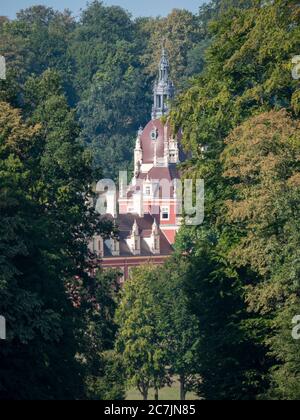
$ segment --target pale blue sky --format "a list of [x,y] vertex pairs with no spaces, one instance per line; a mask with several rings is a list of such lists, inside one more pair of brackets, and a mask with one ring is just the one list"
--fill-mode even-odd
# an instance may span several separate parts
[[[132,16],[155,16],[159,15],[163,16],[169,13],[174,8],[184,8],[196,13],[200,5],[206,1],[204,0],[151,0],[147,1],[139,0],[106,0],[103,2],[109,5],[119,5],[126,9],[134,15]],[[73,11],[76,16],[80,14],[80,9],[85,7],[87,0],[0,0],[0,14],[11,18],[15,17],[16,12],[23,8],[26,8],[32,5],[43,4],[62,11],[64,8],[68,8]]]

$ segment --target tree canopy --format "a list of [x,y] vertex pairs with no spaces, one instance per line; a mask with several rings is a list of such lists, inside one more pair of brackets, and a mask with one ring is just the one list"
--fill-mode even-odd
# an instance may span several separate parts
[[[7,79],[0,81],[0,313],[7,320],[7,339],[0,344],[0,399],[125,399],[128,387],[137,387],[146,400],[152,387],[158,400],[161,388],[179,379],[181,400],[190,390],[202,399],[217,400],[300,399],[299,341],[292,331],[300,311],[299,290],[299,147],[300,90],[294,67],[300,44],[300,9],[297,0],[212,0],[200,7],[198,13],[175,9],[166,17],[135,19],[124,9],[95,0],[88,4],[77,20],[69,11],[60,12],[44,6],[33,6],[18,13],[14,20],[0,16],[0,51],[7,63]],[[183,132],[182,143],[188,158],[179,168],[184,179],[205,179],[205,220],[200,226],[187,226],[183,223],[177,236],[174,255],[162,266],[145,265],[134,271],[121,291],[118,271],[103,271],[87,246],[94,233],[108,238],[117,233],[111,222],[100,220],[91,205],[94,199],[93,184],[104,176],[116,180],[120,169],[132,169],[132,151],[138,129],[150,120],[152,90],[162,45],[168,50],[176,93],[170,116],[172,128]]]

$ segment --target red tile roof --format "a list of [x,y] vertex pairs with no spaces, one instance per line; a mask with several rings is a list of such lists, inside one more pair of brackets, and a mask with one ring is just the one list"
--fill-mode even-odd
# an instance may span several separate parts
[[[154,159],[154,155],[155,145],[156,143],[156,155],[159,159],[164,157],[164,126],[160,119],[156,120],[151,120],[145,127],[141,136],[141,145],[143,152],[143,163],[146,164],[153,163]],[[151,138],[151,132],[157,130],[157,137],[156,141]]]

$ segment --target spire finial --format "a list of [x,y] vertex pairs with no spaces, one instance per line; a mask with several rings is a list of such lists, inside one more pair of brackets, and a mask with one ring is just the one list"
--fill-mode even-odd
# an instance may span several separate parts
[[161,58],[159,64],[159,76],[154,86],[154,102],[152,115],[152,119],[156,119],[168,114],[169,108],[168,104],[170,100],[174,98],[174,86],[170,78],[170,68],[167,50],[166,50],[165,46],[165,42],[163,39],[162,46],[162,51]]

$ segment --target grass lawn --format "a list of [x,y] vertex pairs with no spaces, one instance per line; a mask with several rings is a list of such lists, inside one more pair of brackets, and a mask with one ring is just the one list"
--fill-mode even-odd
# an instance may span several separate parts
[[[159,400],[168,400],[175,401],[179,400],[180,391],[179,382],[175,380],[172,386],[173,387],[166,387],[160,390],[159,393]],[[133,389],[128,391],[126,396],[126,400],[142,400],[142,397],[139,391]],[[188,393],[186,399],[189,400],[194,400],[199,399],[196,395],[192,393]],[[151,389],[149,393],[149,400],[154,400],[154,390]]]

